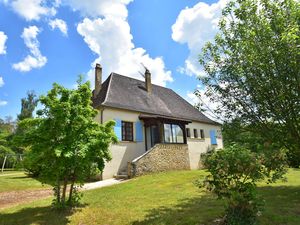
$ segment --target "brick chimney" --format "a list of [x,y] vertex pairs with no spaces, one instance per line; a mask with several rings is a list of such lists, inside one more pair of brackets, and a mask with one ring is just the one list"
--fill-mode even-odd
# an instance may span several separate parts
[[99,93],[101,89],[102,85],[102,68],[100,64],[98,62],[95,67],[95,84],[94,97],[96,97]]
[[152,90],[151,78],[151,74],[149,70],[146,68],[145,75],[145,84],[147,92],[151,94]]

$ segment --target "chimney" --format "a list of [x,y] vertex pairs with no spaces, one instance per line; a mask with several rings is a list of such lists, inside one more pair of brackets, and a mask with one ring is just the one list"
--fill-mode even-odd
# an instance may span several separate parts
[[145,75],[145,83],[147,92],[150,93],[152,92],[151,76],[151,75],[150,71],[146,68]]
[[99,93],[101,89],[102,85],[102,68],[100,64],[98,62],[95,67],[95,85],[94,96],[96,97]]

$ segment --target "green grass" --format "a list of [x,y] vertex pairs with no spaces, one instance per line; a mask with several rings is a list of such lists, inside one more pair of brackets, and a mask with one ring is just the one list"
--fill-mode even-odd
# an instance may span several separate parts
[[30,190],[36,189],[40,189],[49,187],[50,186],[43,185],[38,181],[35,179],[28,177],[24,172],[20,171],[6,171],[2,173],[0,171],[0,193],[3,192],[14,191],[27,190],[32,189]]
[[[224,203],[211,195],[203,192],[193,185],[195,179],[205,175],[204,171],[182,171],[157,174],[140,177],[123,184],[85,192],[83,199],[83,206],[71,212],[60,213],[50,208],[51,199],[47,199],[36,201],[32,204],[22,205],[0,211],[0,224],[10,225],[11,224],[82,224],[88,225],[93,224],[107,224],[112,225],[117,224],[124,225],[129,224],[140,225],[153,224],[157,225],[164,224],[212,224],[212,221],[222,216]],[[259,184],[259,193],[266,199],[263,215],[260,219],[262,224],[283,225],[300,225],[300,170],[293,169],[288,172],[288,183],[279,182],[274,185]]]

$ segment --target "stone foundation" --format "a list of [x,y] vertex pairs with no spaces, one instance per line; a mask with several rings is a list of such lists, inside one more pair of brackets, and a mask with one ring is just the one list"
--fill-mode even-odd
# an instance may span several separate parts
[[132,161],[131,166],[132,164],[132,172],[131,176],[139,176],[147,173],[167,171],[174,170],[189,170],[190,168],[188,145],[184,144],[156,144],[154,147],[141,156]]

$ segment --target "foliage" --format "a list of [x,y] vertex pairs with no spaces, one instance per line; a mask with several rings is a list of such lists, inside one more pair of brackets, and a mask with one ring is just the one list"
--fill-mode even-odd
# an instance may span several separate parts
[[5,120],[0,119],[0,166],[2,166],[4,161],[4,158],[7,157],[5,164],[6,169],[8,164],[9,165],[12,166],[12,165],[16,165],[17,161],[17,156],[12,145],[11,144],[11,137],[13,133],[14,127],[13,123],[9,120],[3,121]]
[[38,103],[38,99],[34,91],[28,91],[27,93],[27,97],[21,99],[21,111],[19,115],[17,116],[18,120],[22,120],[27,118],[31,118],[33,117],[33,113]]
[[[256,189],[256,182],[264,180],[267,176],[269,178],[268,182],[273,182],[278,179],[281,178],[286,171],[284,161],[285,154],[281,153],[276,154],[272,153],[271,155],[275,159],[269,159],[270,155],[258,154],[238,145],[233,145],[222,150],[215,151],[205,157],[203,163],[210,173],[203,182],[198,183],[200,187],[205,187],[220,198],[225,198],[227,201],[225,221],[225,224],[236,225],[249,225],[257,223],[257,216],[262,208],[262,200],[257,196]],[[273,164],[276,159],[276,166]],[[266,166],[267,162],[271,162]]]
[[[38,172],[38,177],[44,182],[54,187],[55,199],[54,204],[58,207],[65,207],[66,204],[73,205],[74,201],[78,200],[78,195],[75,193],[77,188],[76,184],[81,185],[90,175],[95,167],[101,171],[103,170],[105,161],[109,161],[111,158],[108,148],[111,143],[117,140],[113,132],[114,121],[110,121],[103,125],[94,121],[97,112],[92,106],[91,98],[92,96],[89,83],[83,83],[79,80],[77,89],[71,90],[65,88],[55,83],[46,96],[41,96],[39,100],[44,107],[43,109],[37,112],[38,118],[21,120],[18,124],[25,133],[20,136],[18,142],[23,145],[30,148],[26,155],[27,160],[25,168],[32,172]],[[70,182],[68,202],[66,199],[67,186]]]
[[240,120],[236,119],[235,119],[231,121],[227,121],[222,124],[222,134],[224,147],[228,147],[235,143],[246,148],[251,149],[251,151],[258,152],[262,149],[264,148],[264,144],[269,141],[258,134],[252,131],[252,129],[250,125],[244,125]]
[[216,113],[226,120],[237,118],[244,124],[250,125],[251,131],[270,141],[288,149],[289,164],[296,167],[300,165],[300,76],[299,50],[300,42],[300,2],[295,0],[237,0],[229,3],[223,11],[223,16],[219,24],[220,31],[213,43],[207,43],[200,57],[200,64],[204,66],[207,76],[199,78],[207,88],[206,95],[213,101],[220,103]]

